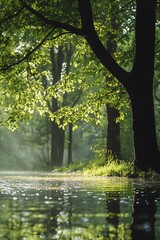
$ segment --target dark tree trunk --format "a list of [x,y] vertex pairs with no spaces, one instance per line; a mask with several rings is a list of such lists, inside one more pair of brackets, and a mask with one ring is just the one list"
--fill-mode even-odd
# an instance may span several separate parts
[[141,169],[145,171],[149,169],[150,168],[159,171],[160,169],[159,161],[160,159],[159,149],[158,149],[156,137],[155,118],[154,112],[153,97],[152,87],[146,84],[145,88],[142,89],[142,91],[138,90],[136,95],[132,93],[130,93],[131,104],[132,108],[133,122],[134,142],[136,166]]
[[113,155],[117,157],[119,159],[121,159],[121,155],[120,138],[120,123],[118,122],[117,124],[116,119],[118,116],[119,118],[119,111],[113,107],[107,106],[107,115],[108,119],[107,136],[107,152],[110,151],[111,151]]
[[159,150],[157,144],[156,133],[155,120],[153,98],[153,87],[154,65],[154,57],[155,35],[155,13],[156,1],[152,0],[137,0],[136,25],[136,51],[135,60],[132,72],[131,72],[129,81],[126,88],[130,97],[131,101],[133,120],[134,142],[135,151],[136,165],[141,169],[145,171],[150,168],[159,172],[160,170],[160,155]]
[[55,122],[51,122],[51,167],[55,167],[59,166],[58,151],[58,143],[56,135],[57,136],[58,127],[56,123]]
[[65,132],[64,129],[60,128],[58,128],[58,142],[57,140],[58,144],[58,148],[57,146],[58,154],[58,161],[59,159],[58,163],[58,166],[62,166],[63,164],[64,149],[65,136]]
[[[57,167],[61,166],[63,162],[64,144],[64,130],[59,128],[57,124],[55,122],[51,122],[51,166],[53,167]],[[59,49],[58,50],[56,54],[55,51],[54,46],[51,50],[52,72],[53,80],[53,85],[55,85],[61,79],[62,67],[64,57],[62,48],[61,46],[57,48]],[[52,100],[52,112],[56,112],[58,109],[59,108],[58,104],[58,100],[53,97]]]
[[[120,123],[118,122],[116,122],[116,118],[119,117],[119,111],[115,108],[113,106],[107,105],[107,116],[108,120],[107,133],[107,156],[110,151],[113,155],[119,159],[121,158],[121,154],[120,137]],[[110,18],[110,22],[108,19],[110,26],[110,28],[116,30],[114,31],[109,31],[107,35],[108,36],[107,45],[108,52],[112,55],[116,52],[117,46],[117,40],[116,31],[118,30],[120,23],[121,22],[117,21],[116,16],[113,11],[115,11],[115,8],[117,8],[117,4],[109,2],[111,10],[109,20]],[[106,78],[106,82],[114,80],[113,76],[109,76]]]
[[78,0],[79,9],[81,16],[83,30],[87,41],[94,53],[101,62],[119,81],[126,89],[130,97],[133,115],[133,121],[134,141],[136,164],[139,168],[145,171],[151,168],[160,173],[160,156],[156,140],[155,121],[153,102],[153,79],[154,71],[155,37],[155,24],[156,4],[156,0],[136,0],[136,22],[135,26],[136,52],[132,71],[128,73],[119,66],[111,56],[102,43],[96,33],[93,22],[93,17],[91,5],[89,0],[84,1]]
[[58,167],[62,166],[63,162],[64,148],[64,143],[65,133],[64,129],[58,127],[58,126],[55,122],[51,122],[51,166],[54,167]]
[[72,123],[69,124],[68,139],[68,164],[71,164],[72,162]]
[[[66,46],[66,54],[67,52],[66,61],[66,74],[69,75],[70,71],[71,64],[71,60],[74,49],[71,42]],[[68,163],[68,165],[72,163],[72,123],[69,123],[68,128],[68,160],[67,158],[68,162],[67,165]]]

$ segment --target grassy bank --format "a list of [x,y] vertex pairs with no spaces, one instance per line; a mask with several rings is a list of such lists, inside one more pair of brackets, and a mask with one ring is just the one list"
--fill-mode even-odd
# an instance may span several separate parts
[[107,176],[130,177],[143,177],[143,178],[147,177],[151,178],[155,178],[160,177],[154,171],[150,170],[146,173],[141,171],[135,170],[134,167],[133,161],[129,161],[119,160],[112,157],[114,156],[109,156],[106,162],[102,159],[94,160],[87,162],[77,162],[70,165],[66,167],[62,167],[55,170],[57,172],[71,172],[69,173],[75,172],[86,175],[97,176]]

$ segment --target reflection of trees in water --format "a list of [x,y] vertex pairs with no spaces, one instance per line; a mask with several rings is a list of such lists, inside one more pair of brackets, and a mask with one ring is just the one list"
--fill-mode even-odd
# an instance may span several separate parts
[[[53,191],[49,190],[43,191],[28,190],[26,191],[14,191],[10,193],[4,193],[0,195],[0,205],[4,207],[1,208],[0,234],[0,239],[24,239],[24,238],[28,239],[37,240],[37,237],[44,239],[45,238],[50,239],[56,233],[55,230],[57,227],[57,219],[56,217],[59,213],[59,205],[58,198],[60,198],[60,192]],[[54,204],[51,203],[54,202]]]
[[[74,193],[70,189],[66,189],[63,193],[63,205],[63,211],[59,211],[59,220],[57,229],[62,239],[66,239],[65,236],[69,238],[81,236],[83,240],[89,238],[91,235],[93,239],[98,239],[99,236],[102,239],[123,240],[121,239],[130,240],[155,240],[155,228],[154,230],[156,208],[155,199],[155,192],[153,189],[135,190],[135,196],[133,204],[130,198],[128,202],[127,196],[123,197],[119,192],[107,192],[106,196],[103,195],[103,201],[106,201],[107,212],[106,223],[106,227],[101,227],[103,223],[101,221],[102,219],[98,217],[99,225],[97,221],[95,226],[92,222],[92,217],[96,218],[96,214],[101,214],[102,210],[101,206],[103,205],[103,212],[104,210],[104,205],[98,204],[98,200],[99,196],[92,193],[91,191],[87,196],[87,193],[82,194],[76,193],[78,198],[74,198]],[[132,213],[133,221],[130,228],[131,218],[131,205],[132,203],[134,212]],[[82,223],[82,219],[86,219],[86,224]],[[86,202],[90,202],[90,206],[86,206]],[[95,205],[97,209],[93,209]]]
[[104,209],[106,201],[106,197],[104,193],[97,193],[93,191],[87,191],[87,189],[80,189],[80,191],[75,189],[65,188],[63,193],[62,208],[58,216],[57,215],[58,224],[56,239],[66,240],[75,239],[81,239],[85,240],[92,239],[106,239],[105,214]]
[[141,189],[136,189],[135,194],[134,204],[133,211],[133,215],[132,213],[133,218],[133,222],[131,226],[132,234],[132,240],[155,240],[155,227],[154,227],[156,219],[155,220],[155,215],[157,207],[156,208],[155,198],[156,192],[155,190],[150,188],[146,188],[146,189],[139,190]]
[[[46,182],[41,182],[29,180],[24,186],[31,186],[31,181],[33,189],[25,188],[21,190],[21,184],[15,178],[16,187],[14,188],[7,176],[7,180],[0,180],[4,190],[0,194],[0,239],[21,239],[23,238],[35,240],[40,239],[58,239],[62,240],[71,239],[80,239],[87,240],[91,239],[122,240],[155,240],[155,222],[156,204],[154,199],[158,197],[158,189],[155,190],[150,188],[140,187],[133,191],[133,184],[121,191],[99,191],[99,188],[82,188],[81,184],[76,182],[71,184],[71,186],[66,183],[60,181],[59,183],[51,182],[51,189],[46,190],[46,186]],[[42,186],[45,188],[42,191]]]
[[[136,189],[134,194],[134,198],[132,218],[132,223],[130,227],[131,232],[128,228],[129,226],[130,225],[124,223],[126,222],[124,220],[122,224],[121,218],[123,217],[122,204],[121,202],[123,198],[117,193],[119,192],[108,192],[107,195],[107,218],[106,218],[108,225],[108,238],[109,240],[112,235],[112,239],[116,240],[119,239],[123,239],[128,240],[126,239],[139,240],[156,240],[155,231],[155,223],[156,219],[155,216],[157,208],[155,200],[157,194],[154,188],[143,188],[141,189]],[[126,214],[130,214],[127,208],[126,210]]]
[[64,236],[67,236],[67,239],[69,240],[71,239],[71,235],[72,223],[72,191],[71,189],[66,187],[63,191],[62,200],[61,198],[62,207],[61,205],[61,210],[57,216],[57,224],[56,233],[55,235],[56,239],[64,239]]
[[110,192],[108,193],[107,206],[107,210],[108,214],[107,219],[106,217],[109,227],[109,233],[111,229],[113,232],[114,230],[115,240],[116,238],[118,239],[117,233],[118,234],[116,230],[118,229],[119,221],[119,217],[118,217],[120,213],[120,198],[118,193],[116,192],[112,193],[114,192]]
[[[129,240],[131,239],[131,235],[129,227],[128,220],[130,220],[130,212],[126,212],[130,210],[131,209],[123,209],[123,203],[121,203],[121,201],[123,198],[120,194],[119,192],[108,192],[107,195],[107,218],[106,218],[108,225],[108,238],[106,239],[119,240],[123,240],[121,239]],[[124,199],[124,204],[126,204],[125,201]]]

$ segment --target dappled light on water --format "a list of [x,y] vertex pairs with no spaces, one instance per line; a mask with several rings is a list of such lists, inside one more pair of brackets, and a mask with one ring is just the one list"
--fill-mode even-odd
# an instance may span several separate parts
[[[155,235],[160,237],[160,233],[158,225],[160,222],[158,211],[160,204],[160,198],[159,185],[156,185],[157,189],[155,193],[152,185],[152,191],[155,194],[149,194],[146,182],[139,182],[122,178],[106,178],[98,177],[94,178],[65,174],[62,175],[50,173],[6,173],[4,172],[0,174],[0,213],[1,217],[0,222],[0,239],[6,239],[15,240],[22,239],[26,240],[53,239],[97,240],[101,240],[105,239],[110,240],[140,240],[138,233],[145,234],[145,226],[150,226],[150,239],[157,239],[152,237]],[[143,215],[143,206],[146,212],[145,218]],[[141,213],[138,209],[138,204],[140,205]],[[138,221],[141,216],[143,216],[139,223]],[[150,211],[150,207],[154,210]]]

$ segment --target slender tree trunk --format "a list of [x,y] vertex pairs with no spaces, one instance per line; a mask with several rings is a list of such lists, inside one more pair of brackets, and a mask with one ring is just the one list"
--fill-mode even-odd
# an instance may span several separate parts
[[[119,159],[121,158],[121,154],[120,135],[120,123],[118,122],[117,124],[116,119],[118,116],[119,118],[119,111],[115,108],[109,105],[107,105],[107,116],[108,120],[107,133],[107,156],[108,154],[108,150],[109,152],[111,151],[113,155],[117,157]],[[116,32],[119,27],[119,20],[118,22],[115,15],[112,11],[115,11],[115,9],[117,6],[117,4],[109,2],[111,11],[109,17],[109,20],[110,28],[116,30],[114,31],[109,31],[107,35],[108,36],[107,45],[108,52],[112,55],[116,52],[117,46]],[[106,81],[111,81],[114,79],[112,75],[111,77],[107,77]]]
[[72,162],[72,123],[69,124],[68,139],[68,164],[71,164]]
[[[51,122],[51,166],[53,167],[57,167],[61,166],[63,162],[64,144],[64,130],[59,128],[57,124],[55,122]],[[61,79],[62,67],[64,57],[62,47],[60,46],[59,45],[58,50],[56,54],[55,51],[54,46],[51,50],[52,71],[53,81],[53,85],[55,85]],[[58,104],[58,100],[53,97],[52,100],[52,112],[56,112],[57,111],[59,107]]]
[[57,148],[58,154],[58,166],[62,166],[63,164],[64,149],[65,136],[65,132],[64,129],[60,128],[58,128],[58,141],[57,139],[58,144]]
[[[67,52],[66,61],[66,74],[69,75],[71,66],[71,60],[73,53],[74,49],[71,42],[66,46],[66,54]],[[67,161],[68,159],[68,164],[71,164],[72,162],[72,132],[73,134],[72,127],[72,123],[69,123],[68,128],[68,157]]]
[[51,167],[55,167],[59,166],[58,151],[58,143],[57,138],[58,132],[57,134],[58,128],[58,127],[56,123],[55,122],[51,122]]
[[119,159],[121,159],[121,155],[120,138],[120,123],[118,122],[117,124],[116,119],[118,116],[119,118],[119,111],[113,107],[107,106],[107,115],[108,119],[107,136],[107,151],[111,151],[113,155],[117,157]]
[[55,122],[51,122],[51,166],[54,167],[58,167],[62,166],[63,162],[64,148],[64,143],[65,133],[64,129],[58,127],[58,126]]
[[[46,113],[45,117],[46,131],[46,161],[45,163],[47,167],[50,167],[50,129],[51,131],[50,126],[50,121],[48,116]],[[45,90],[47,89],[48,85],[46,76],[43,75],[42,78],[42,84]],[[48,102],[48,106],[50,106],[49,104]]]

